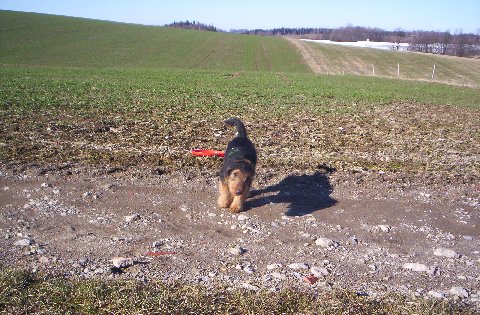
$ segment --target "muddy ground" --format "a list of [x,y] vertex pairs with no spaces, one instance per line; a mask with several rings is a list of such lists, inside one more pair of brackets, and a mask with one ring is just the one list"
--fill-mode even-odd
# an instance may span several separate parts
[[[5,266],[15,266],[38,272],[46,272],[78,277],[135,278],[145,282],[156,279],[251,289],[277,290],[291,286],[309,290],[352,289],[362,294],[375,295],[393,292],[429,298],[449,298],[480,305],[480,185],[474,182],[445,184],[435,184],[419,176],[408,178],[399,173],[378,171],[339,171],[321,167],[315,171],[272,174],[260,166],[252,195],[246,205],[246,211],[237,215],[216,207],[217,189],[216,173],[200,174],[193,169],[164,173],[141,168],[126,170],[75,166],[53,169],[43,168],[37,165],[17,165],[2,163],[0,177],[0,263]],[[132,258],[117,269],[111,260],[116,257]],[[311,284],[304,278],[312,274],[316,276]]]

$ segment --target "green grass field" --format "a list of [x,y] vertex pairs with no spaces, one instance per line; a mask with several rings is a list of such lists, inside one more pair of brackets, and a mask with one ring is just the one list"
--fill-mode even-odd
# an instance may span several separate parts
[[287,42],[281,38],[235,35],[220,33],[127,24],[39,14],[0,11],[0,64],[21,64],[41,66],[53,66],[115,68],[171,68],[225,70],[246,71],[309,72],[308,67],[302,63],[300,54]]
[[399,62],[400,66],[400,78],[406,79],[432,81],[432,72],[434,63],[436,68],[435,73],[435,81],[463,85],[467,85],[480,86],[480,60],[476,59],[463,58],[417,53],[406,52],[386,51],[375,49],[352,47],[347,47],[329,44],[308,43],[302,42],[310,48],[309,50],[323,73],[338,74],[373,75],[373,67],[376,76],[398,77],[397,68]]

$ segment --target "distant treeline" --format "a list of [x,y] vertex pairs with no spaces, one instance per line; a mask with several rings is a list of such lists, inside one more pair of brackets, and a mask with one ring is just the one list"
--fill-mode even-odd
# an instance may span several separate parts
[[182,21],[178,22],[174,21],[173,23],[164,25],[167,27],[171,27],[189,29],[201,30],[206,31],[210,31],[217,32],[218,30],[217,28],[212,25],[209,25],[195,21],[189,22],[191,21],[185,20],[187,21]]
[[[454,35],[449,32],[427,31],[407,31],[400,29],[392,31],[388,31],[378,28],[374,28],[351,26],[338,28],[288,28],[284,27],[265,30],[261,29],[247,30],[248,29],[234,30],[230,30],[230,33],[270,36],[290,36],[307,39],[325,40],[329,40],[341,42],[369,41],[378,42],[407,43],[409,44],[408,50],[412,51],[456,56],[465,57],[480,57],[480,34],[465,34],[458,30]],[[188,21],[173,22],[164,26],[171,27],[209,31],[221,31],[214,26],[194,21],[190,22]]]
[[448,32],[422,31],[407,31],[399,29],[392,31],[387,31],[382,29],[350,26],[335,29],[331,28],[278,28],[267,30],[260,29],[248,30],[231,30],[230,32],[245,34],[277,36],[293,36],[299,38],[322,40],[329,40],[343,42],[351,42],[368,40],[376,42],[409,43],[409,50],[411,51],[467,57],[476,57],[480,56],[480,34],[466,34],[459,32],[452,34]]

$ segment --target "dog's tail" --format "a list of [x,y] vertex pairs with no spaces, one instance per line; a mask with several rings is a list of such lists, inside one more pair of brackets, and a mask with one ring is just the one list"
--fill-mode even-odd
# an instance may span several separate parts
[[237,129],[237,137],[247,137],[247,133],[244,125],[241,120],[235,117],[233,117],[225,121],[226,124],[231,126],[235,126]]

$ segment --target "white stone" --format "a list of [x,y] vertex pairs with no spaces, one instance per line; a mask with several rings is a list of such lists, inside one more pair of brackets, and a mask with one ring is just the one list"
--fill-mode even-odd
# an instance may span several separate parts
[[34,242],[30,239],[25,238],[23,239],[18,240],[12,245],[16,246],[25,247],[30,245]]
[[285,280],[286,278],[287,277],[283,274],[278,272],[274,272],[270,275],[274,278],[278,280]]
[[427,294],[432,297],[435,298],[439,299],[447,297],[445,293],[431,290]]
[[428,272],[430,269],[426,265],[418,263],[405,263],[403,266],[404,269],[406,269],[419,272]]
[[468,292],[465,288],[461,287],[452,287],[449,291],[450,294],[457,296],[461,298],[467,298],[469,297],[469,293]]
[[228,252],[233,255],[239,256],[245,253],[246,251],[245,249],[239,246],[235,246],[235,247],[230,248],[229,247]]
[[377,225],[377,227],[376,225],[377,229],[383,232],[389,233],[391,231],[392,227],[387,225]]
[[324,237],[320,237],[316,239],[315,244],[322,247],[329,248],[334,248],[338,247],[338,243],[330,239]]
[[245,221],[249,219],[249,217],[247,215],[243,214],[239,214],[237,217],[238,220],[241,221]]
[[134,261],[132,258],[116,257],[111,260],[114,267],[119,268],[126,268],[131,266],[134,265]]
[[258,291],[259,289],[260,288],[247,282],[245,282],[241,284],[241,287],[247,289],[247,290]]
[[326,268],[317,266],[312,266],[310,269],[310,271],[314,276],[319,277],[327,276],[331,273]]
[[136,221],[140,219],[140,216],[137,212],[136,214],[128,215],[130,216],[125,216],[125,221],[129,223],[132,222]]
[[293,264],[289,264],[288,267],[295,270],[304,269],[309,269],[309,266],[307,264],[303,263],[291,263]]
[[277,269],[282,267],[282,264],[276,263],[272,263],[274,264],[270,264],[265,267],[269,270]]
[[451,258],[460,258],[460,254],[459,254],[452,250],[444,248],[436,248],[434,251],[434,255],[437,256],[439,256]]

